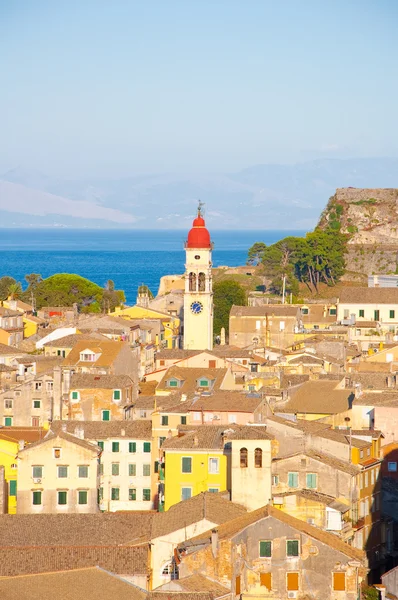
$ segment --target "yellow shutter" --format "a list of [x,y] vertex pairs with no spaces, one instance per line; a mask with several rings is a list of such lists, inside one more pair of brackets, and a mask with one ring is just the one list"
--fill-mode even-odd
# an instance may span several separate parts
[[333,590],[336,591],[345,591],[345,573],[343,572],[336,572],[334,573],[333,574]]
[[271,590],[271,585],[272,579],[271,572],[263,572],[265,573],[260,573],[260,586],[265,586],[270,592]]
[[296,572],[288,572],[287,575],[287,590],[290,591],[297,591],[299,588],[299,574]]

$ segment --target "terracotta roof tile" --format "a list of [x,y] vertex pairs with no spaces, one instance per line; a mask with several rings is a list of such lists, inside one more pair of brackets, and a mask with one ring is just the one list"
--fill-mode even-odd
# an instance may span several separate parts
[[110,375],[82,373],[77,373],[72,376],[70,384],[70,390],[91,389],[97,388],[98,389],[123,389],[131,387],[133,385],[133,381],[128,375]]
[[375,288],[367,287],[344,287],[341,291],[339,297],[339,303],[341,304],[345,303],[366,304],[398,304],[398,289],[394,288],[385,288],[379,287]]
[[74,434],[80,430],[83,434],[84,438],[88,440],[101,440],[119,437],[129,439],[137,439],[152,440],[152,421],[143,419],[131,421],[130,420],[116,421],[79,421],[75,420],[65,421],[54,421],[50,429],[56,433],[62,430],[62,426],[66,427],[66,431],[71,434]]
[[67,357],[63,361],[63,366],[72,366],[80,364],[87,364],[84,362],[80,361],[80,352],[89,349],[95,352],[96,350],[102,354],[97,361],[88,363],[92,366],[98,367],[99,366],[111,366],[121,351],[125,346],[129,347],[127,343],[123,342],[107,340],[108,341],[98,340],[92,340],[88,343],[85,341],[80,341],[76,343]]
[[316,380],[309,381],[300,386],[293,396],[279,412],[294,413],[306,413],[335,414],[348,410],[351,406],[354,396],[353,390],[349,389],[337,389],[337,381]]
[[186,393],[193,392],[200,387],[198,382],[202,378],[206,378],[215,384],[210,388],[214,390],[219,389],[225,376],[227,369],[188,368],[182,368],[174,365],[168,368],[157,387],[158,390],[162,390],[175,391],[175,388],[170,388],[166,385],[169,379],[174,378],[181,380],[181,385],[178,389],[179,392]]
[[23,440],[26,443],[31,443],[39,441],[41,439],[43,439],[47,432],[46,430],[40,427],[39,428],[33,427],[0,427],[0,439],[9,440],[9,441],[18,442]]
[[232,305],[230,313],[230,317],[259,317],[272,316],[295,317],[299,315],[299,306],[293,305],[271,304],[267,304],[262,306],[240,306]]
[[0,580],[0,596],[5,600],[54,600],[66,600],[82,598],[86,600],[101,600],[115,598],[119,600],[146,600],[147,592],[96,566],[91,567],[69,571],[62,571],[31,575],[21,575]]
[[[187,600],[186,593],[210,593],[210,598],[219,598],[227,594],[230,594],[230,590],[217,582],[209,579],[198,573],[173,581],[171,584],[167,583],[152,592],[151,597],[159,592],[170,593],[166,588],[171,587],[174,589],[178,588],[178,592],[183,592],[184,596],[178,593],[178,597],[182,600]],[[166,597],[162,594],[162,596],[159,595],[159,600]]]

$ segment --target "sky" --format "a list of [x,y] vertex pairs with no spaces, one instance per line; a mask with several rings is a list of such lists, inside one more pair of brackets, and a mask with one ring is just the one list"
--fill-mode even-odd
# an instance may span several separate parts
[[398,35],[398,2],[394,0],[55,0],[0,0],[0,173],[20,165],[61,177],[104,176],[114,177],[143,173],[172,172],[226,172],[261,163],[290,163],[325,157],[398,156]]

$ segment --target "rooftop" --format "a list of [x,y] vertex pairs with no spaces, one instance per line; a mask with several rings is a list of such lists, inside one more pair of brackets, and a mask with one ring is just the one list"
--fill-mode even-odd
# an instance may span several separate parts
[[325,380],[312,380],[305,383],[296,390],[292,397],[280,411],[288,413],[307,413],[330,414],[335,414],[343,412],[351,408],[354,397],[354,392],[350,389],[337,389],[338,382]]
[[111,366],[118,355],[124,347],[129,347],[127,343],[123,342],[107,340],[91,340],[89,344],[88,342],[83,340],[76,343],[67,357],[63,361],[63,366],[72,366],[80,364],[86,364],[85,362],[80,360],[80,353],[88,349],[100,354],[100,355],[97,361],[88,363],[93,367],[106,366],[104,367]]
[[398,288],[368,287],[343,287],[340,293],[339,300],[340,304],[344,303],[363,304],[398,304]]
[[70,386],[70,390],[88,389],[92,389],[96,388],[101,389],[123,389],[133,386],[133,381],[128,375],[109,375],[81,373],[82,374],[77,373],[72,376]]
[[299,306],[284,304],[269,304],[261,306],[240,306],[232,305],[230,313],[230,317],[270,317],[274,316],[279,317],[296,317],[299,313]]
[[102,440],[110,438],[142,439],[147,440],[152,440],[152,421],[143,419],[133,421],[129,420],[117,421],[118,420],[106,421],[79,421],[75,420],[63,421],[53,421],[51,428],[56,434],[62,431],[62,427],[66,427],[67,432],[75,435],[81,431],[85,439],[92,440]]

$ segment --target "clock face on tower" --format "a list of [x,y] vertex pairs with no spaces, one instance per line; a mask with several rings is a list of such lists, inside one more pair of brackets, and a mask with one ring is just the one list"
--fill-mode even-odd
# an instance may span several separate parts
[[201,302],[197,301],[196,301],[192,303],[190,307],[193,314],[200,314],[203,310],[203,305]]

